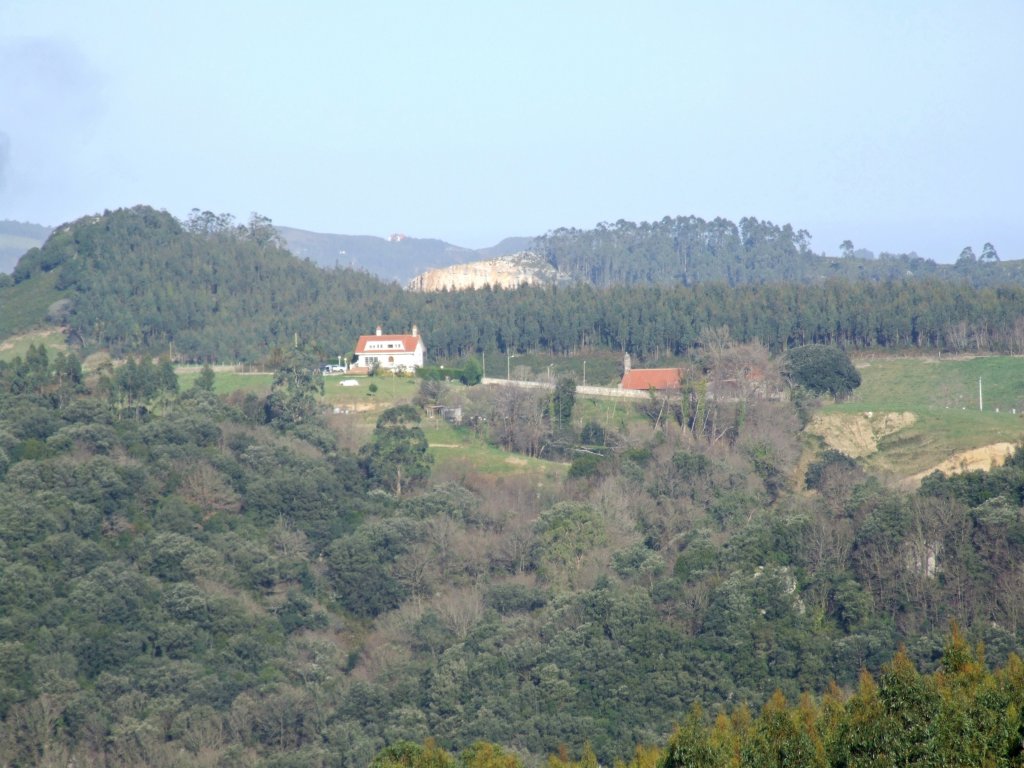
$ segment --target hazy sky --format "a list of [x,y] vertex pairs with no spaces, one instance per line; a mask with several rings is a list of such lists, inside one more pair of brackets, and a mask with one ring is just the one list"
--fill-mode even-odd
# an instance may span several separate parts
[[0,217],[53,225],[104,209],[146,203],[183,217],[194,207],[246,217],[254,210],[284,225],[324,232],[435,237],[477,248],[511,235],[535,235],[560,226],[590,227],[600,221],[661,219],[665,215],[753,216],[810,230],[814,250],[835,254],[843,238],[875,251],[913,251],[940,261],[954,260],[964,246],[992,241],[1003,258],[1024,258],[1024,1],[726,2],[555,0],[525,2],[386,0],[303,2],[140,2],[136,0],[0,0]]

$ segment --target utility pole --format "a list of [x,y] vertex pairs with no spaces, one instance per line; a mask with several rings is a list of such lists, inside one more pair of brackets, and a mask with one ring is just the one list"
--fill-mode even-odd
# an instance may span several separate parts
[[982,379],[983,378],[979,377],[978,384],[979,409],[979,411],[983,411],[983,400]]
[[583,386],[586,386],[586,360],[584,360],[583,363],[583,375],[582,380]]

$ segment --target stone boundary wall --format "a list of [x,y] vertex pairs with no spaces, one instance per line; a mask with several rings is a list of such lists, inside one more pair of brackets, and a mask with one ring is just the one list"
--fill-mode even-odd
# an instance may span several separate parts
[[[576,390],[577,396],[591,396],[633,399],[645,399],[649,397],[648,392],[635,390],[625,390],[613,387],[606,387],[577,385]],[[519,380],[514,380],[486,377],[481,380],[483,385],[512,386],[523,388],[546,389],[554,389],[554,384],[543,382]]]

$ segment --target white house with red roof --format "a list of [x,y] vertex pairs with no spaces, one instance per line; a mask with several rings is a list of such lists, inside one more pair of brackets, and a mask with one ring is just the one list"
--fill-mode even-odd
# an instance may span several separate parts
[[417,326],[413,324],[411,334],[384,334],[381,326],[377,325],[375,335],[364,335],[359,337],[355,350],[356,357],[353,362],[355,366],[372,369],[375,365],[381,369],[399,372],[411,371],[424,365],[425,347]]

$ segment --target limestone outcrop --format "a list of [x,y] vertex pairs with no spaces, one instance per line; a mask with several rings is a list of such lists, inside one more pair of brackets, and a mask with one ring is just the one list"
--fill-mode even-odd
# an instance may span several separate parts
[[525,251],[509,256],[455,265],[444,268],[429,270],[413,278],[408,285],[409,290],[423,292],[476,289],[488,285],[495,287],[512,288],[527,284],[547,284],[557,282],[557,271],[539,255]]

